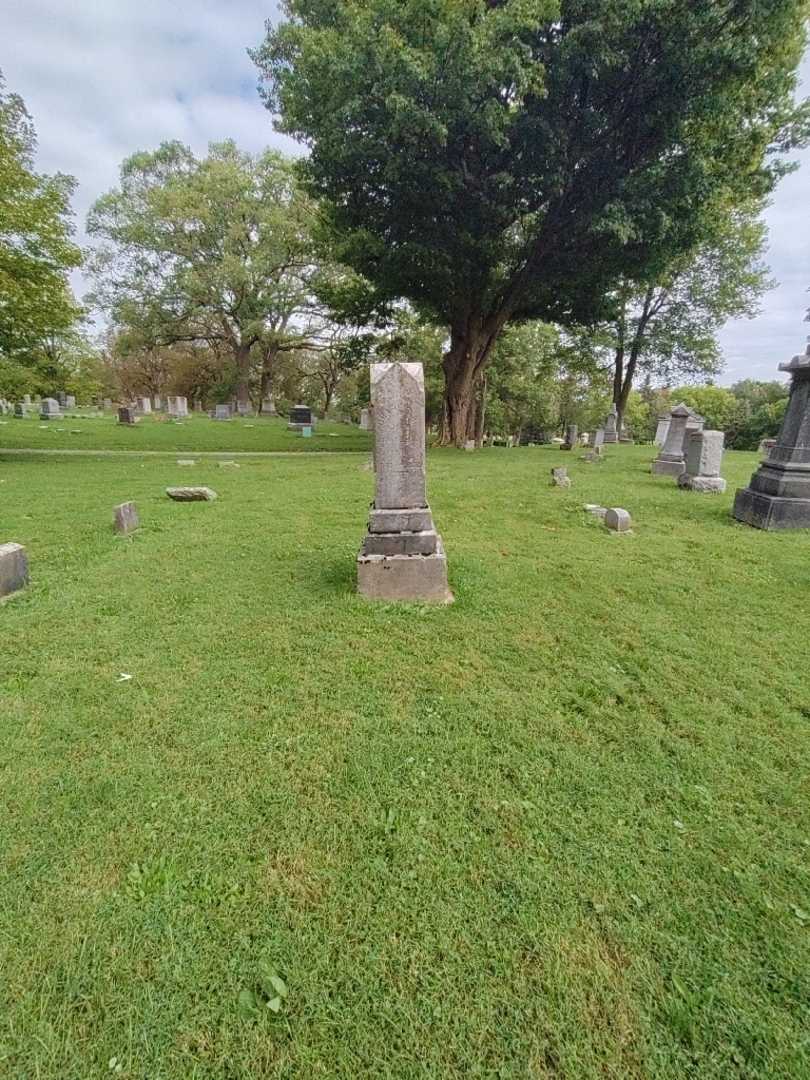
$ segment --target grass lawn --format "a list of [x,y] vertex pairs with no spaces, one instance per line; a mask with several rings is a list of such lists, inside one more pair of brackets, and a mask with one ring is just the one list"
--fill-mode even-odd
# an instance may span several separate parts
[[192,414],[185,421],[173,422],[165,414],[154,414],[141,418],[135,426],[118,424],[116,415],[96,416],[77,412],[57,421],[41,421],[37,415],[22,419],[5,417],[0,420],[0,448],[123,450],[141,450],[175,452],[298,451],[361,451],[370,449],[370,433],[350,425],[318,421],[311,439],[287,430],[287,421],[282,419],[236,418],[229,421],[214,421],[206,415]]
[[[163,460],[0,457],[0,539],[25,543],[31,560],[32,586],[0,608],[0,1075],[17,1080],[335,1078],[794,1078],[810,1076],[810,760],[808,670],[810,534],[765,534],[730,521],[732,490],[751,476],[755,454],[726,454],[727,496],[696,496],[648,473],[649,447],[611,447],[601,467],[551,449],[430,454],[431,503],[448,552],[455,606],[434,609],[368,604],[354,595],[355,562],[373,482],[358,458],[282,458],[182,470]],[[586,501],[625,506],[635,515],[634,534],[617,537],[580,509]],[[130,497],[138,503],[144,528],[129,541],[112,536],[111,507]],[[221,496],[215,503],[174,504],[162,492],[172,482],[210,484]],[[224,438],[243,427],[195,420],[176,435]],[[572,491],[548,487],[549,467],[569,464]],[[141,435],[98,422],[122,439]]]

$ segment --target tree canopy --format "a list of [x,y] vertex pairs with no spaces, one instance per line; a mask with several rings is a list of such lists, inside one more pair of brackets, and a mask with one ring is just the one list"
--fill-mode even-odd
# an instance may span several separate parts
[[778,156],[803,134],[804,112],[794,108],[795,71],[804,43],[805,0],[536,0],[287,0],[286,15],[253,54],[263,74],[263,92],[281,130],[305,142],[310,152],[300,167],[340,241],[340,257],[390,295],[407,297],[451,330],[445,362],[448,437],[460,445],[466,437],[473,390],[500,332],[509,321],[540,318],[564,324],[597,319],[619,276],[641,281],[699,243],[714,206],[766,196],[782,171]]

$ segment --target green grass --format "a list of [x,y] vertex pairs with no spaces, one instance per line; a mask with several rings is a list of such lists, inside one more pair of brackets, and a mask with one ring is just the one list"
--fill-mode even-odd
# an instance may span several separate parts
[[206,415],[191,414],[187,420],[176,422],[161,413],[143,417],[135,426],[119,424],[115,415],[98,416],[76,412],[58,421],[42,421],[36,416],[20,419],[6,417],[0,420],[0,448],[122,450],[141,450],[174,452],[361,451],[370,449],[370,433],[350,425],[325,422],[317,423],[312,438],[303,438],[299,433],[287,431],[287,422],[281,419],[235,418],[229,421],[214,421]]
[[[778,1078],[810,1076],[810,832],[807,652],[810,535],[761,533],[730,521],[730,501],[757,461],[752,454],[726,454],[727,497],[692,495],[647,472],[650,449],[617,447],[600,467],[550,449],[431,454],[431,503],[447,549],[456,604],[447,608],[372,605],[354,595],[354,567],[373,481],[359,459],[298,457],[183,469],[159,459],[0,458],[0,539],[24,542],[31,558],[32,586],[0,608],[0,1073],[4,1078],[184,1080],[286,1077]],[[585,501],[626,506],[635,518],[633,536],[613,536],[580,508]],[[111,535],[111,507],[134,497],[144,528],[129,541]],[[162,488],[193,479],[220,492],[212,504],[173,504]],[[548,487],[548,467],[566,460],[575,484],[570,492]],[[289,991],[272,1012],[275,974]]]

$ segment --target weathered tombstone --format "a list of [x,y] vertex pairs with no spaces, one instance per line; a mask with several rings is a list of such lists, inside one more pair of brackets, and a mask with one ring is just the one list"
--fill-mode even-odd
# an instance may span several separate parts
[[76,399],[74,395],[65,395],[65,400],[64,407],[67,409],[76,409]]
[[748,487],[737,491],[732,515],[739,521],[764,530],[800,528],[810,528],[810,345],[805,353],[780,366],[779,370],[791,373],[790,397],[778,438],[767,459],[761,463],[751,480]]
[[611,407],[606,419],[604,431],[604,442],[610,444],[617,443],[619,439],[617,428],[617,421],[618,411],[615,402]]
[[761,440],[757,451],[763,456],[768,457],[771,450],[777,445],[777,440],[773,438],[766,438]]
[[14,414],[13,414],[15,418],[25,418],[27,412],[25,404],[22,402],[17,402],[14,407]]
[[367,534],[358,557],[358,589],[361,595],[373,599],[449,603],[453,599],[448,587],[446,557],[440,536],[436,531],[426,494],[425,449],[425,400],[423,367],[421,363],[383,363],[371,365],[371,396],[374,413],[375,449],[375,498],[371,511]]
[[686,405],[680,404],[672,409],[670,415],[670,423],[665,444],[660,450],[658,458],[652,463],[651,470],[654,475],[666,475],[678,477],[685,469],[684,448],[687,422],[692,415]]
[[199,399],[195,399],[193,406],[193,411],[199,413],[203,412],[203,402]]
[[15,543],[0,544],[0,597],[4,597],[25,587],[29,580],[27,556],[25,549],[22,545]]
[[213,419],[218,420],[231,420],[231,410],[229,404],[217,404],[215,407]]
[[604,461],[603,447],[600,445],[593,448],[587,453],[581,456],[581,460],[590,463],[599,463]]
[[566,467],[554,468],[551,469],[551,485],[567,489],[571,487],[571,480],[568,475]]
[[217,497],[216,492],[207,487],[168,487],[165,492],[171,500],[184,502],[189,501],[214,501]]
[[371,414],[369,409],[366,408],[361,410],[360,415],[360,428],[363,430],[370,430],[371,426]]
[[271,417],[276,415],[276,409],[274,400],[272,397],[264,398],[261,404],[261,411],[260,415],[267,417]]
[[149,415],[152,411],[152,406],[150,398],[146,397],[138,397],[136,400],[136,410],[144,415]]
[[656,432],[654,438],[654,445],[661,447],[665,444],[670,424],[670,414],[658,415]]
[[689,433],[685,461],[685,471],[679,475],[677,482],[679,487],[699,492],[712,493],[723,493],[726,489],[726,481],[720,476],[725,436],[724,432],[712,430],[699,430]]
[[56,393],[56,399],[61,409],[65,408],[67,404],[67,395],[61,391]]
[[114,507],[113,515],[113,527],[115,532],[121,535],[125,535],[137,530],[140,526],[139,518],[135,502],[129,501]]
[[578,426],[575,424],[569,424],[566,429],[566,435],[565,442],[561,445],[560,449],[566,451],[571,451],[576,447],[578,440]]
[[613,531],[621,533],[630,532],[632,524],[631,517],[628,511],[621,508],[609,508],[604,516],[604,522],[607,528]]
[[598,504],[585,504],[583,509],[590,514],[599,518],[604,521],[604,519],[608,512],[607,508],[603,507]]
[[169,415],[174,418],[182,418],[189,416],[187,398],[183,396],[169,396],[167,399],[167,411]]
[[288,430],[295,430],[299,431],[305,426],[310,428],[314,426],[314,420],[311,408],[302,405],[298,405],[291,408],[288,419]]
[[42,420],[62,419],[60,407],[58,401],[52,398],[47,398],[42,401],[40,416]]
[[30,394],[26,394],[24,395],[23,396],[23,404],[27,406],[31,406],[31,396]]
[[118,409],[118,423],[125,425],[133,425],[136,423],[135,410],[128,406],[123,406]]
[[595,431],[592,443],[592,449],[595,451],[600,451],[605,442],[605,429],[601,427]]
[[154,395],[152,401],[152,406],[155,411],[161,411],[163,407],[162,396],[160,395]]
[[235,404],[235,414],[241,417],[244,417],[252,415],[252,407],[249,401],[244,401],[238,400]]
[[108,411],[112,409],[113,404],[112,399],[108,398],[103,398],[103,407],[104,411]]

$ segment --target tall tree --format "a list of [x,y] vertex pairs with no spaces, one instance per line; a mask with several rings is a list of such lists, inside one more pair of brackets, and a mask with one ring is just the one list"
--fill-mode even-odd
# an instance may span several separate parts
[[643,283],[623,281],[617,290],[614,318],[609,322],[574,335],[583,350],[602,355],[612,374],[612,397],[617,409],[620,431],[633,383],[640,375],[670,385],[675,378],[714,377],[723,367],[717,334],[729,318],[757,315],[761,296],[773,284],[761,259],[767,233],[755,206],[718,214],[706,238],[695,251],[680,257],[664,272]]
[[178,142],[165,143],[155,152],[134,154],[122,164],[120,187],[98,199],[88,217],[88,233],[99,241],[90,265],[95,285],[91,300],[106,311],[134,349],[146,349],[181,343],[203,343],[228,350],[235,366],[237,399],[248,403],[251,363],[259,347],[262,363],[280,334],[287,333],[295,312],[307,301],[307,277],[312,271],[310,228],[311,206],[297,188],[291,162],[272,150],[255,157],[239,151],[231,141],[210,145],[208,156],[200,160]]
[[34,172],[36,140],[33,124],[21,97],[6,90],[0,73],[0,356],[24,364],[35,362],[37,349],[49,339],[70,331],[82,313],[69,288],[68,273],[81,263],[81,252],[72,240],[72,225],[69,201],[75,186],[74,178],[61,174],[46,176]]
[[271,28],[253,56],[263,75],[263,95],[281,130],[305,142],[310,152],[300,166],[341,242],[341,258],[393,296],[407,297],[449,328],[450,344],[444,358],[446,440],[463,444],[476,385],[502,329],[509,321],[591,322],[621,274],[638,280],[700,240],[707,206],[768,193],[781,172],[773,153],[791,146],[803,121],[792,106],[796,66],[802,54],[807,0],[370,0],[286,0],[287,20]]

